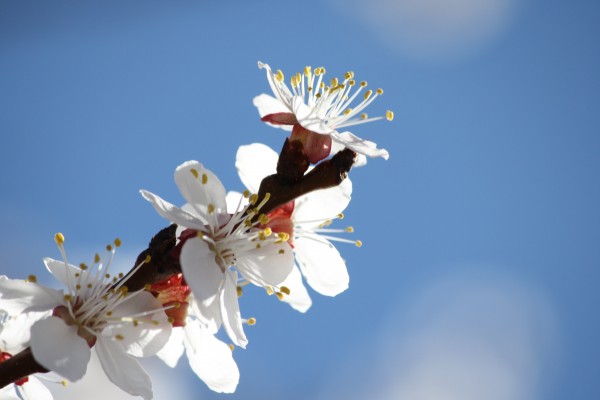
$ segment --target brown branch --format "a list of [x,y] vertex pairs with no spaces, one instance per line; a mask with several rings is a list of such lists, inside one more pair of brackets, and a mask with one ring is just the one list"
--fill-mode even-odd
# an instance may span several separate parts
[[30,347],[3,362],[0,362],[0,389],[10,384],[35,373],[44,373],[49,371],[41,366],[34,358]]

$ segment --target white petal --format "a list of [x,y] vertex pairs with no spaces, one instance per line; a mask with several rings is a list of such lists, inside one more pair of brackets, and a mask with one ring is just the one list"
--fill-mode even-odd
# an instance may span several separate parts
[[226,213],[225,188],[216,175],[196,161],[189,161],[178,166],[175,172],[175,181],[181,193],[188,203],[192,205],[195,209],[199,211],[199,215],[204,219],[208,219],[207,215],[207,211],[209,204],[213,205],[217,213]]
[[135,359],[127,354],[120,345],[119,343],[107,338],[100,336],[96,342],[95,349],[103,369],[110,381],[129,394],[142,397],[146,400],[152,399],[152,384],[149,376]]
[[182,249],[180,257],[180,262],[185,279],[192,291],[196,300],[206,305],[212,303],[217,296],[221,285],[224,278],[221,269],[215,260],[215,254],[204,240],[197,238],[192,238],[185,243]]
[[[167,365],[172,368],[176,366],[184,351],[184,343],[183,345],[184,332],[182,327],[173,328],[171,335],[167,343],[156,355]],[[187,321],[186,324],[190,324]]]
[[[285,104],[274,97],[264,93],[257,96],[253,98],[253,104],[258,110],[259,114],[261,118],[267,115],[279,113],[289,113],[293,111],[285,105]],[[281,125],[269,124],[275,127],[284,127]]]
[[248,198],[243,197],[243,194],[235,191],[229,191],[226,196],[227,207],[227,211],[229,214],[233,214],[237,213],[244,207],[249,204]]
[[140,322],[135,324],[128,317],[123,323],[114,323],[109,325],[103,330],[102,335],[114,338],[118,335],[124,339],[120,339],[120,345],[130,354],[137,357],[145,357],[153,355],[163,348],[169,339],[172,328],[167,316],[161,309],[163,305],[150,293],[145,291],[130,295],[113,310],[113,318],[134,316],[138,314],[158,310],[156,313],[142,317],[133,317]]
[[83,271],[79,268],[71,264],[67,264],[63,261],[56,260],[48,257],[44,259],[44,263],[48,271],[60,282],[66,287],[71,288],[75,288],[75,283],[79,278],[75,275],[80,273],[82,281],[87,281],[87,277],[89,273],[87,271]]
[[367,140],[362,139],[356,136],[349,132],[343,132],[341,133],[335,132],[331,135],[333,140],[358,153],[370,157],[381,157],[387,160],[389,158],[389,154],[387,150],[383,149],[378,149],[375,143]]
[[290,290],[290,295],[283,295],[282,301],[288,303],[292,308],[304,314],[312,305],[312,301],[303,283],[301,274],[298,268],[294,267],[287,279],[281,284]]
[[258,143],[248,145],[240,146],[236,155],[236,167],[239,175],[242,182],[249,191],[253,193],[258,193],[262,179],[265,177],[276,173],[276,168],[278,160],[278,154],[266,145]]
[[198,230],[201,230],[205,228],[206,222],[201,220],[196,216],[179,208],[156,195],[150,192],[143,190],[139,191],[145,199],[150,202],[158,213],[164,218],[180,226]]
[[0,399],[5,400],[22,400],[22,399],[17,392],[17,385],[13,384],[10,384],[0,389]]
[[296,200],[294,212],[292,218],[295,224],[304,227],[314,227],[330,219],[334,219],[345,210],[351,200],[352,184],[347,177],[340,185],[330,188],[315,191],[300,197]]
[[293,99],[293,111],[300,125],[310,131],[319,134],[331,135],[335,130],[325,124],[323,120],[317,116],[317,113],[311,108],[304,103],[304,99],[300,96],[295,96]]
[[188,315],[197,318],[211,333],[216,334],[220,328],[222,324],[220,305],[218,298],[213,302],[207,306],[206,306],[199,302],[191,295],[189,298],[189,302]]
[[315,234],[309,236],[297,238],[294,243],[295,247],[294,249],[299,266],[309,285],[316,291],[321,294],[328,296],[334,296],[342,292],[348,288],[349,282],[349,277],[345,263],[337,250],[331,243]]
[[34,357],[37,362],[48,370],[53,371],[72,381],[76,381],[82,378],[85,374],[91,354],[90,349],[86,341],[77,335],[77,328],[66,324],[62,319],[55,317],[49,317],[35,323],[31,329],[31,349]]
[[29,282],[22,280],[0,279],[0,309],[7,311],[11,315],[16,315],[26,311],[45,311],[55,307],[63,302],[63,296],[62,292],[48,288],[36,283]]
[[294,258],[292,249],[287,243],[271,244],[263,246],[259,249],[254,249],[237,257],[237,268],[244,277],[257,286],[266,287],[271,286],[276,287],[282,284],[292,271]]
[[223,289],[220,298],[221,312],[223,325],[228,335],[234,344],[245,349],[248,341],[243,330],[238,300],[237,287],[237,273],[234,271],[227,271],[225,275],[225,280]]
[[[33,376],[29,376],[29,380],[24,384],[17,389],[21,391],[22,400],[52,400],[53,397],[50,391],[40,380]],[[0,395],[1,400],[5,398]]]
[[202,380],[206,383],[211,390],[221,393],[233,393],[235,390],[239,381],[239,370],[233,358],[231,349],[226,344],[219,340],[206,330],[196,321],[189,321],[185,327],[185,335],[184,337],[186,352],[191,368],[198,376]]
[[32,312],[22,313],[12,317],[8,317],[4,322],[0,321],[0,349],[11,354],[15,354],[21,351],[29,345],[31,330],[32,325],[39,320],[43,319],[51,315],[51,311],[47,311],[43,312]]

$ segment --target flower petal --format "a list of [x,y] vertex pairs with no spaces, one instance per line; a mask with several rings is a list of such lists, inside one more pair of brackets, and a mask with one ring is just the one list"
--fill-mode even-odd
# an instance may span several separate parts
[[[176,366],[185,349],[183,343],[184,335],[184,331],[182,327],[173,328],[171,335],[167,343],[156,355],[167,365],[172,368]],[[187,321],[186,324],[187,325],[191,322]]]
[[66,324],[63,320],[57,317],[49,317],[36,322],[31,329],[31,349],[34,357],[37,362],[48,370],[53,371],[72,381],[76,381],[82,378],[85,374],[91,354],[90,349],[87,343],[84,339],[77,335],[77,328]]
[[210,249],[208,244],[203,240],[196,237],[188,240],[183,246],[180,257],[180,261],[185,279],[192,291],[196,300],[206,305],[212,303],[218,295],[219,290],[224,278],[222,270],[215,260],[215,253]]
[[299,225],[306,228],[317,226],[327,220],[337,218],[339,214],[343,212],[351,200],[352,184],[349,178],[345,178],[340,185],[326,189],[318,190],[302,196],[296,199],[295,208],[292,218],[295,224]]
[[308,283],[314,290],[323,295],[330,296],[335,296],[348,288],[349,282],[349,277],[345,263],[336,248],[328,241],[314,234],[296,238],[294,251],[300,268]]
[[258,193],[262,181],[265,177],[276,173],[276,168],[278,160],[278,154],[268,146],[258,143],[240,146],[236,154],[236,162],[235,164],[242,182],[249,191],[253,193]]
[[292,271],[294,258],[292,249],[287,242],[277,244],[269,244],[242,254],[237,257],[237,268],[244,277],[257,286],[266,287],[277,287],[282,284]]
[[80,274],[82,281],[87,282],[87,277],[89,273],[87,271],[83,271],[79,268],[73,265],[57,260],[48,257],[43,260],[46,267],[49,272],[60,282],[67,288],[74,288],[75,284],[79,278],[75,274]]
[[205,329],[203,329],[198,321],[189,321],[184,328],[185,334],[184,339],[187,356],[192,369],[200,379],[204,381],[211,390],[221,393],[233,393],[238,385],[240,373],[232,355],[232,351],[226,344],[219,340]]
[[223,185],[216,175],[209,170],[203,167],[202,164],[196,161],[187,161],[177,167],[174,175],[175,181],[181,193],[188,203],[196,209],[202,219],[209,221],[208,212],[209,204],[212,205],[217,213],[226,213],[225,190]]
[[248,341],[243,330],[238,300],[237,287],[237,272],[233,271],[226,271],[224,286],[220,297],[221,313],[224,327],[228,335],[234,344],[245,349]]
[[152,193],[145,190],[140,190],[140,192],[145,199],[150,202],[158,213],[164,218],[180,226],[198,230],[204,229],[207,222],[201,220],[196,216],[189,213],[164,200],[160,197]]
[[235,214],[241,211],[243,207],[247,206],[249,204],[249,200],[242,195],[244,194],[234,191],[229,191],[226,196],[227,208],[227,212],[230,214]]
[[[114,338],[118,335],[120,338],[120,344],[128,354],[138,357],[143,357],[152,356],[162,349],[169,339],[171,333],[172,327],[165,312],[161,310],[162,306],[158,300],[149,292],[144,291],[136,293],[130,295],[115,308],[112,313],[112,318],[126,317],[125,321],[120,324],[116,323],[112,323],[103,330],[102,335]],[[134,323],[129,316],[142,314],[155,310],[159,311],[144,317],[135,318],[136,322]]]
[[95,347],[100,362],[109,380],[126,392],[135,396],[140,396],[147,400],[153,399],[152,384],[149,376],[135,359],[127,354],[123,349],[118,342],[113,341],[112,339],[100,336],[97,341]]
[[53,308],[63,302],[63,295],[61,291],[54,290],[32,282],[2,278],[0,281],[0,309],[7,311],[11,315],[17,315],[25,311],[45,311]]
[[285,281],[280,285],[289,288],[290,293],[282,297],[282,301],[287,303],[294,309],[304,314],[312,305],[312,301],[302,281],[302,276],[299,269],[295,266],[294,266],[293,270]]
[[267,115],[281,113],[291,113],[292,110],[290,109],[283,103],[276,98],[270,95],[264,93],[257,96],[253,98],[253,104],[258,110],[261,119]]
[[378,149],[375,143],[367,140],[362,139],[356,136],[349,132],[335,132],[331,134],[333,141],[337,142],[354,151],[357,153],[362,154],[369,157],[381,157],[386,160],[389,158],[389,154],[387,150],[383,149]]
[[7,316],[5,320],[0,319],[0,350],[13,354],[15,354],[26,348],[29,344],[32,325],[39,320],[49,317],[51,315],[51,311],[46,311],[42,312],[28,312],[19,314],[11,317]]

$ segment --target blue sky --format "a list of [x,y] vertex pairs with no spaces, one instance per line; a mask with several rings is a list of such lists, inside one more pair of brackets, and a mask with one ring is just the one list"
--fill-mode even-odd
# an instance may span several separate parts
[[[390,160],[371,160],[366,167],[353,170],[354,196],[343,223],[353,225],[364,247],[339,246],[350,271],[350,289],[334,299],[313,295],[313,308],[303,316],[257,291],[244,298],[241,312],[260,321],[247,329],[249,348],[234,351],[242,376],[237,393],[228,398],[284,397],[294,399],[530,399],[599,398],[600,394],[599,300],[600,256],[600,136],[600,27],[600,4],[594,1],[488,0],[379,0],[368,3],[331,0],[294,4],[269,1],[205,1],[0,2],[0,160],[1,273],[20,278],[34,272],[43,279],[43,256],[60,257],[51,237],[58,231],[64,232],[71,257],[85,261],[117,235],[125,242],[119,256],[125,268],[164,222],[137,193],[143,187],[176,203],[183,202],[171,177],[177,164],[195,158],[214,171],[230,190],[242,189],[233,164],[238,146],[258,141],[279,149],[284,133],[261,124],[251,98],[268,90],[266,79],[255,63],[260,59],[290,75],[307,65],[327,67],[328,77],[353,70],[358,78],[386,91],[368,110],[373,116],[394,109],[396,120],[359,126],[352,131],[390,150]],[[157,400],[178,389],[180,398],[220,399],[195,378],[183,361],[174,372],[151,363],[152,372],[167,379],[157,382]]]

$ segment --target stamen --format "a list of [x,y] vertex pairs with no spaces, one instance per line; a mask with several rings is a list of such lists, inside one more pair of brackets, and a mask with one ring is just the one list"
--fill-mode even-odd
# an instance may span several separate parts
[[392,121],[394,118],[394,114],[391,110],[387,110],[386,113],[386,118],[388,121]]
[[118,238],[117,237],[114,241],[115,248],[116,246],[117,248],[121,246],[122,244],[121,240]]
[[37,283],[37,278],[36,276],[32,274],[31,276],[30,274],[26,280],[28,282],[33,283]]
[[361,246],[362,248],[363,242],[360,240],[356,240],[355,243],[356,246],[360,248]]
[[54,239],[58,246],[61,247],[63,246],[65,239],[63,234],[61,233],[56,233]]
[[198,178],[199,176],[199,174],[197,170],[193,168],[191,168],[190,171],[195,178]]

